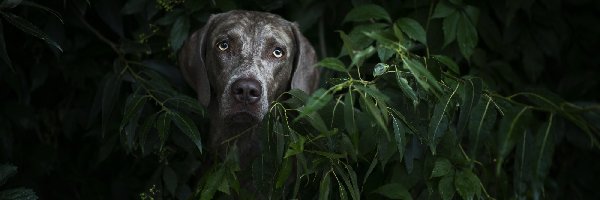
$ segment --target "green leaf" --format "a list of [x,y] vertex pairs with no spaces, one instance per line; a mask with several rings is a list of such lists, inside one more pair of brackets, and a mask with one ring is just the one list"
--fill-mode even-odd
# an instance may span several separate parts
[[391,23],[391,19],[389,15],[386,10],[382,7],[378,5],[370,4],[365,4],[356,7],[351,10],[350,11],[345,17],[343,21],[344,23],[349,22],[358,22],[367,21],[372,19],[375,20],[384,20]]
[[287,158],[286,157],[283,161],[282,165],[277,176],[276,183],[276,188],[278,189],[282,187],[288,179],[289,176],[291,172],[292,167],[292,163],[291,159]]
[[380,43],[381,45],[382,46],[389,49],[396,49],[400,44],[392,39],[385,35],[383,31],[366,31],[362,33],[369,38],[373,39]]
[[368,85],[368,88],[367,86],[359,85],[354,85],[355,88],[364,93],[374,98],[379,102],[389,102],[390,100],[388,96],[377,89],[378,88],[374,86],[376,85]]
[[435,106],[433,115],[429,124],[429,130],[427,136],[431,151],[435,156],[436,152],[436,147],[439,142],[439,137],[440,139],[447,130],[448,122],[448,116],[451,116],[453,114],[449,111],[454,108],[452,100],[458,89],[459,85],[457,85],[453,92],[447,96],[441,99]]
[[523,134],[524,130],[524,125],[527,124],[530,113],[529,107],[515,107],[508,111],[508,112],[503,118],[500,124],[500,128],[498,132],[498,155],[497,162],[496,173],[499,174],[505,157],[511,152],[514,147],[516,138],[520,138],[520,134]]
[[534,162],[535,172],[534,170],[535,175],[534,177],[544,180],[546,177],[552,163],[552,158],[555,146],[554,141],[554,132],[551,128],[554,122],[553,120],[555,114],[551,113],[549,117],[548,121],[543,124],[536,135],[535,144],[535,149],[539,152],[536,152],[535,163]]
[[113,111],[115,104],[119,97],[120,89],[122,81],[120,76],[112,73],[107,75],[105,79],[103,91],[102,96],[102,126],[103,134],[105,134],[108,130],[111,115]]
[[449,69],[456,74],[460,74],[459,66],[450,58],[446,56],[442,55],[433,55],[432,57],[436,60],[448,67],[448,69]]
[[139,130],[138,134],[137,134],[139,138],[139,145],[143,154],[145,155],[145,146],[147,138],[147,135],[150,130],[157,121],[156,120],[158,113],[155,113],[146,118],[146,119]]
[[380,60],[380,62],[387,62],[391,57],[395,55],[396,51],[392,49],[388,48],[385,47],[382,43],[378,42],[377,45],[377,53]]
[[445,1],[439,1],[439,3],[437,4],[432,17],[434,19],[439,18],[443,18],[447,17],[456,12],[457,12],[456,8],[449,4]]
[[52,46],[61,52],[63,51],[59,44],[54,41],[50,39],[48,35],[42,31],[37,27],[28,21],[18,16],[8,12],[0,12],[0,15],[2,15],[4,19],[22,31],[28,34],[38,38],[42,40],[48,44]]
[[373,76],[376,77],[382,75],[388,71],[389,67],[390,66],[384,63],[378,63],[374,68],[373,72]]
[[338,58],[328,57],[323,59],[316,65],[320,66],[336,71],[343,72],[347,72],[348,70],[346,69],[344,64]]
[[187,115],[183,115],[179,113],[175,112],[172,112],[171,115],[172,115],[171,119],[180,130],[195,144],[198,150],[202,153],[202,143],[200,134],[197,127],[192,119],[190,119]]
[[0,186],[2,186],[8,179],[17,173],[17,167],[9,164],[4,164],[0,165]]
[[329,174],[331,173],[327,172],[323,178],[320,183],[319,192],[319,199],[322,200],[328,200],[330,195],[331,187]]
[[401,18],[396,22],[403,33],[404,32],[410,38],[417,41],[421,42],[423,44],[427,44],[426,35],[424,28],[416,21],[414,19],[408,18]]
[[387,122],[385,122],[380,111],[375,105],[372,100],[371,97],[364,95],[361,92],[361,97],[360,99],[361,105],[365,106],[377,124],[387,133],[389,133],[388,129],[387,128]]
[[470,77],[465,79],[462,89],[460,111],[459,118],[457,126],[457,131],[462,135],[466,127],[473,109],[477,104],[481,97],[482,89],[482,83],[481,79],[477,78]]
[[455,12],[448,16],[449,17],[444,18],[442,27],[444,35],[444,43],[443,48],[444,48],[451,43],[456,39],[457,29],[458,24],[461,17],[460,13],[459,12]]
[[218,188],[221,184],[224,179],[226,168],[220,167],[222,168],[217,168],[217,170],[213,173],[209,173],[206,183],[205,187],[202,190],[200,198],[202,200],[208,200],[213,199],[214,195]]
[[452,169],[452,165],[448,159],[444,158],[438,158],[435,162],[434,167],[431,173],[431,178],[438,177],[446,176]]
[[147,96],[142,95],[138,95],[134,93],[129,96],[126,101],[125,106],[124,112],[124,116],[121,123],[120,131],[123,131],[123,128],[131,121],[132,117],[136,114],[138,115],[141,114],[141,110],[145,104],[147,100]]
[[362,184],[364,185],[368,179],[368,178],[374,169],[375,167],[378,163],[378,161],[377,156],[373,156],[373,158],[366,173],[365,174],[365,178],[364,176],[363,182]]
[[463,199],[473,199],[474,195],[480,192],[481,187],[480,186],[480,181],[478,177],[470,171],[468,170],[458,171],[455,178],[455,182],[454,182],[456,190]]
[[170,194],[175,195],[176,195],[176,190],[178,183],[177,175],[174,170],[170,168],[172,167],[166,166],[163,170],[163,176],[162,176],[165,187]]
[[294,141],[292,141],[289,145],[289,147],[284,156],[284,159],[286,159],[290,157],[304,152],[304,145],[306,140],[305,137],[299,135],[298,139]]
[[369,46],[369,47],[363,50],[356,52],[355,52],[354,56],[351,57],[352,61],[351,66],[362,66],[363,62],[367,59],[371,57],[375,52],[376,54],[376,50],[373,46]]
[[171,47],[173,51],[177,51],[183,45],[184,41],[188,38],[190,26],[190,22],[187,16],[186,15],[182,15],[177,18],[177,19],[173,25],[170,32],[170,36],[169,38]]
[[1,21],[0,22],[0,59],[13,71],[15,71],[14,67],[12,66],[12,62],[9,56],[8,55],[6,48],[5,40],[3,32],[3,25]]
[[206,115],[205,110],[198,101],[198,100],[189,96],[185,95],[177,95],[167,99],[164,103],[169,107],[171,108],[175,108],[182,111],[191,111],[201,115],[204,116]]
[[166,112],[163,112],[163,113],[159,115],[156,121],[156,126],[159,136],[160,144],[160,150],[163,147],[168,137],[170,129],[171,124],[170,113]]
[[410,200],[413,198],[412,197],[408,191],[403,185],[396,183],[390,183],[385,185],[384,185],[374,190],[374,192],[382,195],[390,199],[397,199]]
[[24,188],[14,188],[16,189],[11,189],[0,191],[0,199],[5,200],[37,200],[38,198],[36,194],[33,190]]
[[414,106],[415,105],[416,106],[419,102],[419,100],[413,88],[409,85],[408,80],[404,77],[403,76],[401,71],[396,70],[396,78],[397,82],[401,89],[403,93],[411,99]]
[[442,91],[441,87],[437,81],[430,72],[426,69],[425,68],[422,63],[416,60],[408,58],[403,58],[404,66],[406,68],[412,73],[417,81],[424,89],[428,90],[432,90],[433,92],[437,92]]
[[451,173],[441,178],[441,179],[438,184],[438,188],[440,195],[441,196],[443,200],[449,200],[453,199],[455,193],[454,180],[454,172],[451,171]]
[[[342,39],[344,49],[343,47],[343,49],[351,58],[355,56],[355,50],[357,49],[357,45],[353,39],[348,36],[345,32],[341,31],[339,31],[340,38]],[[353,65],[350,65],[349,68],[351,69]],[[344,52],[343,50],[342,52]]]
[[398,150],[399,156],[399,161],[401,162],[403,158],[407,142],[407,137],[405,136],[406,128],[403,123],[399,121],[396,117],[393,117],[392,120],[394,132],[394,136]]
[[354,99],[354,98],[351,91],[345,95],[344,100],[344,113],[345,127],[347,131],[352,137],[352,141],[355,146],[357,141],[358,143],[358,138],[357,131],[355,114]]
[[477,158],[477,154],[479,151],[480,142],[487,138],[494,126],[496,119],[497,114],[492,103],[492,99],[488,97],[486,101],[480,100],[474,108],[470,117],[468,128],[469,130],[470,158]]
[[306,105],[303,107],[299,108],[300,114],[295,120],[298,120],[306,116],[310,115],[319,110],[323,107],[333,99],[333,95],[332,95],[326,90],[322,88],[320,88],[312,94],[307,101]]
[[478,42],[478,37],[476,28],[474,24],[469,19],[465,14],[461,14],[457,26],[457,31],[456,35],[459,48],[463,56],[468,60],[469,60]]

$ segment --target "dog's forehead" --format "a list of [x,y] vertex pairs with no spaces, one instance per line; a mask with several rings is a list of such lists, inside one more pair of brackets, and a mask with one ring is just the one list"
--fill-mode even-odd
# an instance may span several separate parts
[[276,15],[268,13],[248,11],[230,11],[230,12],[219,14],[216,18],[216,22],[212,33],[213,39],[218,39],[219,36],[227,35],[242,36],[242,35],[249,36],[249,33],[254,33],[260,39],[265,39],[268,37],[272,37],[278,42],[284,44],[291,44],[293,41],[293,34],[290,22]]

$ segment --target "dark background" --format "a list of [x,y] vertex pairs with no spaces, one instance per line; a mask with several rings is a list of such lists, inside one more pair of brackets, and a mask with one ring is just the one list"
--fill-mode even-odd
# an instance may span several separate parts
[[[273,12],[291,21],[297,21],[321,57],[338,55],[342,43],[336,30],[351,31],[351,24],[342,22],[346,13],[356,5],[371,2],[385,7],[393,19],[406,16],[413,18],[425,26],[432,1],[388,1],[250,0],[179,1],[175,0],[122,1],[112,0],[48,0],[34,2],[56,11],[60,17],[37,7],[23,4],[13,7],[1,7],[0,11],[17,15],[37,26],[62,48],[62,52],[56,48],[16,27],[4,18],[0,19],[3,35],[0,39],[10,60],[0,60],[0,164],[10,164],[18,167],[18,173],[1,186],[0,190],[20,187],[31,188],[42,199],[128,199],[141,198],[140,193],[149,193],[154,184],[160,189],[163,177],[173,171],[178,176],[177,197],[186,197],[193,192],[198,177],[194,176],[194,170],[202,165],[199,153],[190,149],[190,142],[179,134],[172,135],[165,149],[144,151],[129,148],[119,131],[126,96],[133,90],[125,83],[117,91],[114,100],[102,99],[109,75],[120,72],[115,63],[119,55],[131,60],[142,61],[165,77],[181,93],[192,95],[191,89],[187,87],[178,72],[176,57],[181,39],[202,26],[209,14],[234,9],[256,10]],[[600,100],[600,60],[598,54],[600,47],[600,1],[588,0],[545,0],[465,1],[481,10],[477,27],[479,37],[477,47],[469,63],[464,59],[455,43],[442,49],[443,37],[440,20],[431,20],[427,34],[430,51],[450,56],[461,64],[461,75],[478,75],[501,94],[508,95],[529,87],[545,88],[565,99],[583,105],[592,105]],[[550,198],[587,199],[599,199],[600,195],[595,185],[600,175],[600,154],[587,137],[571,125],[565,124],[564,138],[556,148],[547,186]],[[189,27],[176,27],[172,15],[189,17]],[[103,116],[103,101],[114,101],[115,107],[107,116]],[[121,50],[122,54],[115,52],[110,45]],[[206,119],[198,119],[200,125],[206,123]],[[325,72],[324,79],[332,74]],[[207,128],[200,126],[201,132]]]

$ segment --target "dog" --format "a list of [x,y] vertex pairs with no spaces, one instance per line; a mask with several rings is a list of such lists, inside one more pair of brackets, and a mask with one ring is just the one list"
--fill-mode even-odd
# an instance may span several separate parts
[[210,120],[210,129],[208,137],[208,150],[215,153],[222,158],[226,155],[228,149],[234,142],[237,146],[242,169],[247,167],[260,150],[257,134],[258,125],[267,113],[271,103],[283,93],[291,89],[299,89],[309,94],[317,89],[319,81],[319,70],[315,67],[316,61],[315,51],[309,42],[301,33],[297,24],[288,21],[275,14],[252,11],[233,10],[228,12],[212,15],[204,26],[189,37],[184,44],[179,57],[180,69],[187,83],[196,91],[199,102],[207,109]]

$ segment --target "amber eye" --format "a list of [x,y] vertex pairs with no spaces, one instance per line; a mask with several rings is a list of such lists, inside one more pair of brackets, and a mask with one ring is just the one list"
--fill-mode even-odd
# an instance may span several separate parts
[[284,52],[281,48],[277,47],[273,52],[273,55],[278,58],[282,57],[284,53]]
[[224,50],[228,49],[228,41],[224,40],[225,41],[222,41],[217,44],[218,48],[222,51],[226,51]]

